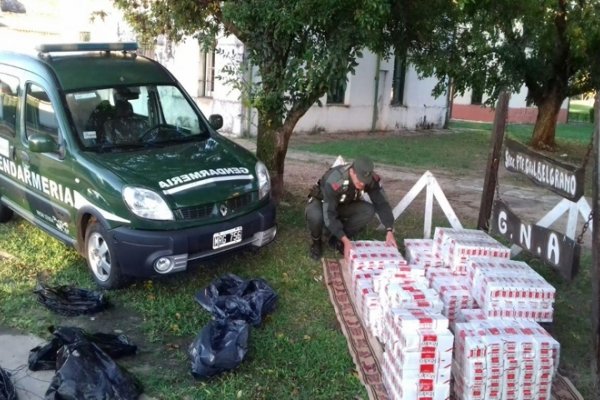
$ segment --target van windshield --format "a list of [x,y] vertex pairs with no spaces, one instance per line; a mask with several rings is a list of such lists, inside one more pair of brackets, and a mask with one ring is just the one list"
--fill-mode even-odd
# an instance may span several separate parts
[[146,86],[123,86],[72,92],[66,94],[67,105],[71,113],[80,141],[86,150],[99,151],[110,149],[129,149],[155,145],[168,145],[188,141],[207,139],[209,132],[204,120],[177,87],[170,85],[150,85]]

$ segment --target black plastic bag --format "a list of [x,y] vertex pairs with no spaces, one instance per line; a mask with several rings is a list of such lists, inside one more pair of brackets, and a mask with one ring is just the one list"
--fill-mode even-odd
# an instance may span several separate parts
[[93,342],[111,357],[116,359],[121,357],[135,354],[137,350],[137,346],[131,342],[127,336],[122,334],[118,335],[105,333],[88,333],[83,329],[75,327],[59,327],[55,329],[51,326],[49,330],[55,337],[48,343],[42,346],[38,346],[30,350],[28,362],[29,369],[33,371],[56,369],[56,365],[57,353],[63,345],[70,344],[83,339]]
[[195,297],[196,301],[212,314],[214,318],[219,320],[226,319],[242,319],[254,326],[258,326],[267,314],[274,310],[278,296],[268,284],[262,279],[245,280],[233,274],[228,274],[215,280],[201,292],[197,293]]
[[255,325],[259,325],[266,316],[274,310],[278,299],[278,296],[265,280],[261,279],[253,279],[249,281],[244,293],[242,295],[243,298],[247,300],[251,308],[256,314],[258,321]]
[[61,339],[65,344],[69,344],[81,339],[84,338],[94,343],[110,356],[110,357],[115,359],[121,357],[135,354],[137,350],[137,346],[124,334],[118,334],[120,335],[99,332],[97,333],[89,333],[80,328],[74,327],[59,327],[52,333],[57,337]]
[[30,350],[28,361],[28,367],[30,371],[51,370],[56,370],[56,364],[57,354],[64,343],[58,338],[53,338],[52,340],[44,345],[37,346]]
[[190,346],[188,351],[191,361],[191,372],[193,376],[199,379],[208,378],[218,374],[235,368],[242,362],[247,352],[248,347],[249,325],[245,321],[239,320],[226,320],[218,321],[212,320],[204,327]]
[[7,371],[0,367],[0,400],[17,400],[17,396],[15,388],[10,379],[10,375]]
[[133,376],[119,366],[104,352],[96,345],[84,339],[63,346],[58,354],[57,363],[58,370],[53,378],[45,395],[45,400],[114,399],[138,399],[142,392],[141,386]]
[[66,316],[73,316],[96,313],[102,311],[107,308],[109,304],[107,299],[103,293],[64,285],[62,286],[51,287],[46,285],[39,281],[34,292],[37,296],[39,302],[51,310],[59,314]]

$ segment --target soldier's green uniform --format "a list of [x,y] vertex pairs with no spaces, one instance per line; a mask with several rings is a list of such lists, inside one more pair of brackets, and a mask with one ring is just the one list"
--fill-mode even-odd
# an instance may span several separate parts
[[[325,230],[329,232],[334,239],[341,239],[345,234],[349,239],[353,237],[368,224],[376,212],[384,226],[390,230],[393,228],[394,220],[393,214],[383,189],[380,184],[380,178],[371,171],[372,177],[363,190],[359,190],[355,187],[349,174],[349,169],[354,165],[341,165],[332,168],[326,172],[315,186],[311,190],[305,212],[308,228],[312,237],[311,258],[321,258],[321,237]],[[362,199],[363,191],[368,194],[372,204]]]

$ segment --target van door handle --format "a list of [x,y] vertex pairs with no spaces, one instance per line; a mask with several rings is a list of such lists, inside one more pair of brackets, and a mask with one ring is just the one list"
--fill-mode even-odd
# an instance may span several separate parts
[[29,163],[30,159],[30,157],[28,153],[25,151],[21,150],[17,153],[19,154],[19,158],[21,159],[23,163]]

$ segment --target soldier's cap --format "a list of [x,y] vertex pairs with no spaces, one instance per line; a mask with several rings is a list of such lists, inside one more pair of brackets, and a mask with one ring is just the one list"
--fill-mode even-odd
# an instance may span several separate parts
[[372,160],[367,157],[358,157],[353,163],[353,168],[359,180],[366,185],[371,184],[373,177],[373,170],[374,166]]

